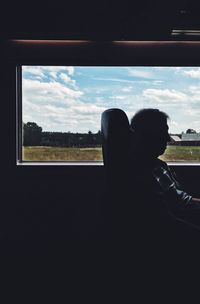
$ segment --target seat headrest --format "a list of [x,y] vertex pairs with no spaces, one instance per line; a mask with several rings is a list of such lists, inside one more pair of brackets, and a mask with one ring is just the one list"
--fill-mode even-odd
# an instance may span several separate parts
[[[109,136],[117,136],[117,138],[118,138],[123,135],[123,136],[129,134],[129,122],[126,113],[122,110],[117,108],[114,108],[106,110],[102,113],[101,122],[101,129],[105,140],[109,140]],[[112,137],[112,140],[116,139]]]
[[127,159],[129,148],[130,131],[128,118],[126,114],[123,110],[117,108],[113,108],[107,110],[102,113],[101,122],[101,129],[103,145],[103,155],[104,165],[113,167],[117,165],[123,164]]

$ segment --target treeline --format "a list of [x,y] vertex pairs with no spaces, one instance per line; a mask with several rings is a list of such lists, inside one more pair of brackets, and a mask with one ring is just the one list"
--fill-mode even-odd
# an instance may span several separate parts
[[97,133],[93,133],[89,130],[88,133],[83,133],[61,132],[43,132],[41,127],[39,126],[34,122],[26,122],[28,123],[23,123],[23,145],[26,146],[42,146],[65,147],[96,147],[101,146],[102,142],[101,136],[101,132],[99,130]]

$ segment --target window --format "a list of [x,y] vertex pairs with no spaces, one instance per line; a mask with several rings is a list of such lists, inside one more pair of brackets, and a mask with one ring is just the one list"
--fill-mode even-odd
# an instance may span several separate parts
[[129,118],[139,109],[147,107],[158,108],[170,115],[169,127],[171,139],[165,154],[160,157],[166,161],[185,162],[200,162],[200,124],[199,120],[200,108],[200,67],[195,67],[127,66],[48,66],[21,65],[22,99],[22,119],[21,134],[22,138],[21,155],[21,162],[55,161],[76,162],[93,161],[102,162],[100,123],[101,114],[105,109],[116,107],[123,109]]
[[[162,157],[168,161],[183,163],[187,162],[199,164],[199,135],[200,129],[198,120],[199,114],[199,59],[200,43],[187,41],[120,41],[98,42],[86,40],[29,40],[18,39],[5,42],[5,48],[11,65],[13,78],[12,86],[14,89],[14,65],[17,69],[17,164],[59,164],[60,160],[64,164],[102,164],[102,158],[100,138],[100,121],[101,113],[105,108],[118,107],[124,110],[129,118],[139,109],[145,107],[156,107],[166,112],[171,118],[169,125],[171,136],[171,142],[166,152]],[[61,98],[63,94],[68,97],[67,106]],[[71,154],[66,156],[65,152],[71,149]],[[46,86],[46,90],[41,91],[42,86]],[[95,151],[92,157],[91,150]],[[71,91],[71,100],[69,97]]]

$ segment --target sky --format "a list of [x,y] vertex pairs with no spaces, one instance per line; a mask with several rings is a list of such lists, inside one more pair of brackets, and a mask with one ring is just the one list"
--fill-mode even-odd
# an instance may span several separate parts
[[200,133],[200,67],[86,67],[68,66],[22,66],[22,115],[24,123],[31,122],[36,122],[44,131],[69,132],[79,132],[86,133],[89,131],[96,133],[100,128],[101,113],[108,108],[119,108],[125,111],[130,121],[134,113],[143,108],[156,108],[167,113],[170,118],[169,123],[169,133],[178,133],[185,132],[189,127]]

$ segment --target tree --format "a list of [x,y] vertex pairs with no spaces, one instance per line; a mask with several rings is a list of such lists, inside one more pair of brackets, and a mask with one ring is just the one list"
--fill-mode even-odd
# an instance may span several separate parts
[[87,138],[86,137],[86,142],[89,146],[92,145],[94,140],[93,139],[93,135],[91,131],[88,131]]
[[23,145],[26,146],[35,146],[40,145],[42,134],[42,128],[39,126],[34,122],[26,122],[28,123],[23,123]]
[[102,143],[102,138],[101,131],[99,130],[96,137],[97,139],[97,145],[101,145]]
[[190,129],[187,129],[186,134],[192,134],[197,133],[196,130],[192,129],[188,128]]

